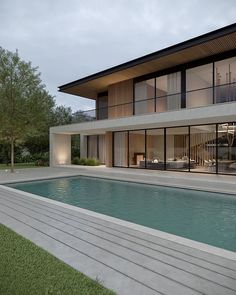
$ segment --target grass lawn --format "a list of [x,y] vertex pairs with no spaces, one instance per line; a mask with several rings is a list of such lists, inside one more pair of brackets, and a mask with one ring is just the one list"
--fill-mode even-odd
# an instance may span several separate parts
[[[34,168],[39,167],[41,166],[36,166],[34,162],[30,163],[15,163],[15,169],[31,168],[36,167]],[[0,170],[10,170],[11,168],[10,164],[8,165],[4,164],[0,164]]]
[[0,224],[0,294],[5,295],[47,295],[51,294],[60,295],[114,295],[115,293],[106,289],[97,282],[92,280],[65,264],[42,249],[38,247],[28,240],[22,237],[6,227]]

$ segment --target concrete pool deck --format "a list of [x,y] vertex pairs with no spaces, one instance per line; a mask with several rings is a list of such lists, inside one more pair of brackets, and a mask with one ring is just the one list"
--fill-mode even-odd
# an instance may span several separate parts
[[[117,219],[62,203],[9,188],[0,185],[0,222],[33,242],[68,264],[92,278],[100,280],[105,286],[114,290],[119,294],[129,295],[134,294],[146,295],[153,294],[175,294],[179,295],[192,294],[210,294],[215,295],[236,294],[236,253],[217,248]],[[97,167],[65,168],[37,168],[20,170],[13,175],[8,172],[0,171],[0,183],[2,183],[78,175],[88,175],[109,178],[130,180],[149,183],[182,186],[183,180],[188,188],[202,184],[202,189],[213,190],[220,189],[230,193],[236,192],[236,182],[233,176],[209,176],[206,181],[206,176],[198,174],[192,178],[188,173],[161,173],[157,175],[154,170],[147,174],[141,171],[116,168],[116,169]]]

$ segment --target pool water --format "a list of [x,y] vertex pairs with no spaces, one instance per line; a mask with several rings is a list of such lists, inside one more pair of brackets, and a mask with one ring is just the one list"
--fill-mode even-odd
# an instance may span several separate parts
[[236,194],[235,196],[199,191],[133,183],[95,178],[81,177],[75,177],[71,178],[65,178],[42,181],[27,182],[8,185],[8,186],[48,198],[125,220],[173,234],[236,252]]

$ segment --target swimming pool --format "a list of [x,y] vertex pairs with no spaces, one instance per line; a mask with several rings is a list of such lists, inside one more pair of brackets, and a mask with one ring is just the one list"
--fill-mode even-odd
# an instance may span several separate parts
[[236,194],[235,196],[199,191],[166,187],[110,180],[105,179],[84,177],[78,177],[64,178],[42,181],[38,181],[12,184],[7,186],[38,195],[104,214],[173,234],[236,252]]

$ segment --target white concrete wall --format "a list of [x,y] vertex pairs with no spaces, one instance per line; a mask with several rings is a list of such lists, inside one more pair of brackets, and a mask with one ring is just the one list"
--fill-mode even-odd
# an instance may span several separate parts
[[111,119],[88,122],[75,124],[53,127],[49,130],[53,133],[57,133],[92,134],[100,134],[109,131],[136,129],[153,128],[168,127],[211,123],[235,121],[236,115],[236,101],[231,103],[223,104],[217,104],[209,106],[187,109],[183,109],[175,111],[170,111],[162,113],[156,113],[126,117],[121,118],[117,119]]
[[67,165],[71,164],[71,135],[65,134],[58,134],[50,133],[50,166],[61,165]]

